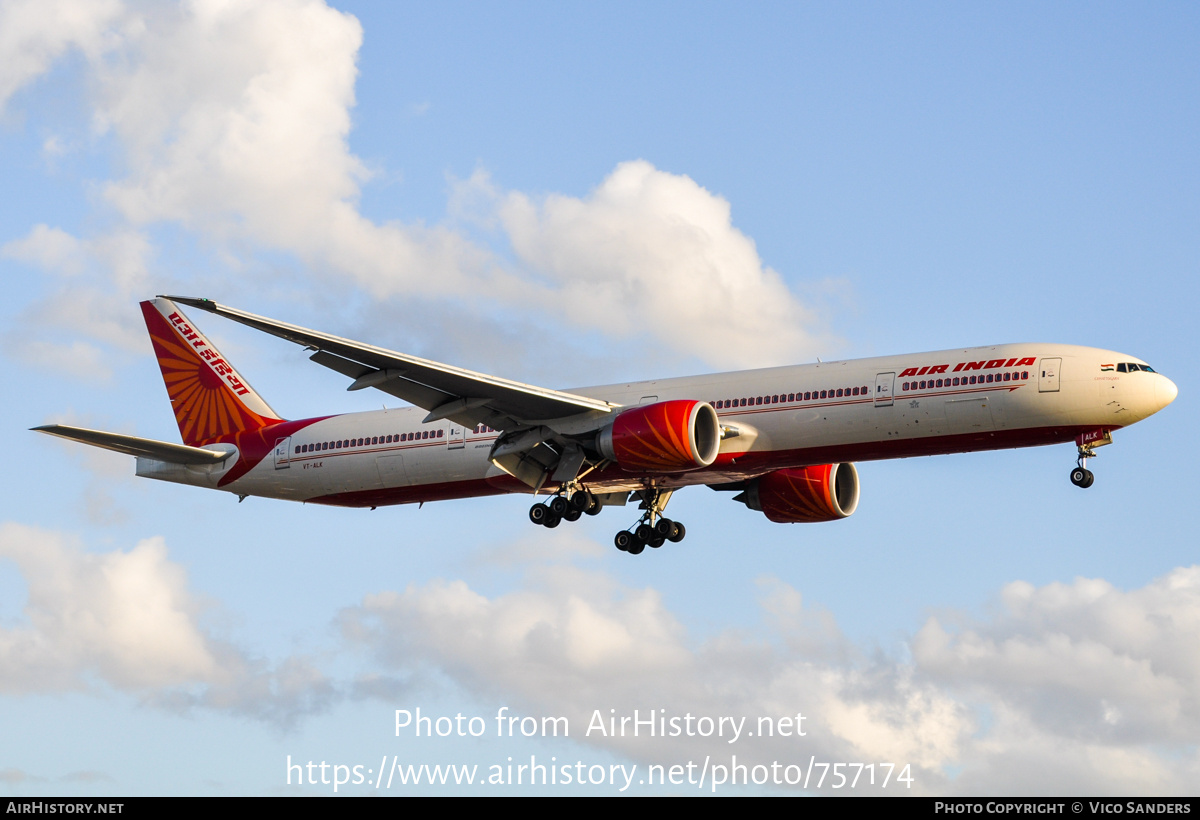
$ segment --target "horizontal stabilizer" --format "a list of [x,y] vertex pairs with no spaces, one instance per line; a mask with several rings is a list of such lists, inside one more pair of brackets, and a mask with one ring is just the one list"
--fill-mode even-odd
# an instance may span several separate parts
[[134,456],[149,458],[169,463],[188,465],[209,465],[219,463],[229,458],[237,450],[228,445],[226,451],[219,451],[94,430],[63,425],[45,425],[30,429],[39,432]]

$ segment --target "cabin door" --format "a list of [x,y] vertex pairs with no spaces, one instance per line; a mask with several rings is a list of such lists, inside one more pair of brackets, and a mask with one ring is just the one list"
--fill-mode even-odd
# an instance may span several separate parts
[[1039,392],[1058,392],[1060,388],[1059,378],[1061,362],[1061,358],[1043,358],[1040,362]]
[[893,372],[878,374],[875,387],[874,404],[877,407],[887,407],[893,405],[893,390],[895,373]]
[[277,440],[274,451],[274,464],[276,470],[290,468],[290,437],[282,438]]

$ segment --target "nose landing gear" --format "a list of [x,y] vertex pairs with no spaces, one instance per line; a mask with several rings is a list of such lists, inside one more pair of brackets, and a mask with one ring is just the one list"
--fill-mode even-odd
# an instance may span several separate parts
[[1094,484],[1094,476],[1092,472],[1086,468],[1087,459],[1096,457],[1096,453],[1092,447],[1084,445],[1078,445],[1078,451],[1077,466],[1071,471],[1070,480],[1075,486],[1086,489]]
[[1089,488],[1094,482],[1094,474],[1089,470],[1085,468],[1081,465],[1076,467],[1071,473],[1071,482],[1077,486],[1083,488]]
[[1086,468],[1087,459],[1096,457],[1095,448],[1111,444],[1113,440],[1110,429],[1105,428],[1085,432],[1077,436],[1075,440],[1078,453],[1076,468],[1071,471],[1071,483],[1081,488],[1089,488],[1094,482],[1094,475]]

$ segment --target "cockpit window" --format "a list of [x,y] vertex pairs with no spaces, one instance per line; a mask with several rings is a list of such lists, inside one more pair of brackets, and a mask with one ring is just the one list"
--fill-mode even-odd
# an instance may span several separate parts
[[1131,363],[1121,363],[1117,365],[1117,372],[1124,373],[1128,372],[1130,373],[1142,371],[1153,373],[1157,371],[1147,365],[1129,362]]

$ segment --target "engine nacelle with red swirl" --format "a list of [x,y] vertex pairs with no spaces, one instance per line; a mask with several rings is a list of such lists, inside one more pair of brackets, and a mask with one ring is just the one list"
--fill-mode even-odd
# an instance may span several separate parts
[[773,523],[812,523],[836,520],[847,517],[855,511],[859,497],[859,483],[855,465],[848,463],[840,463],[779,470],[764,475],[749,483],[744,493],[738,496],[749,508],[763,512]]
[[695,400],[673,400],[630,408],[621,412],[610,426],[601,431],[597,439],[597,447],[603,456],[614,461],[624,470],[632,472],[669,473],[693,470],[709,466],[716,458],[720,446],[721,430],[716,411],[708,403]]

